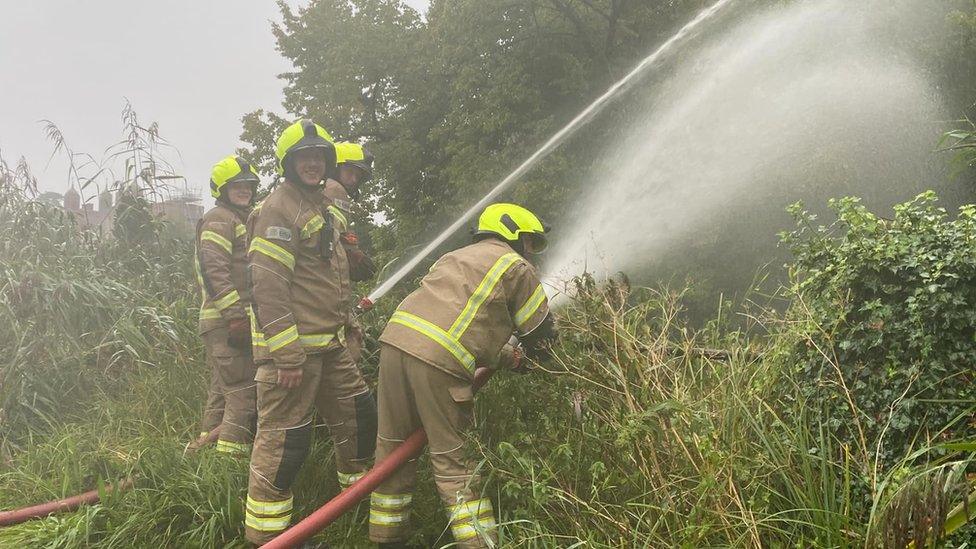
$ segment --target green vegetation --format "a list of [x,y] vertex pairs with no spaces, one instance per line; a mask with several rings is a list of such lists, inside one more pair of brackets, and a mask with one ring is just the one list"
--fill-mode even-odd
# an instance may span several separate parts
[[882,219],[866,210],[855,198],[833,202],[839,219],[830,226],[816,226],[816,216],[793,206],[799,227],[784,238],[792,248],[797,279],[790,290],[793,308],[788,319],[804,337],[789,353],[794,375],[800,382],[802,399],[810,404],[807,412],[841,439],[852,442],[851,452],[866,466],[892,465],[909,448],[947,439],[970,438],[974,435],[969,413],[976,398],[970,365],[976,363],[976,312],[971,305],[976,297],[976,258],[972,248],[976,233],[976,206],[964,206],[954,221],[938,206],[931,191],[909,203],[896,206],[893,220]]

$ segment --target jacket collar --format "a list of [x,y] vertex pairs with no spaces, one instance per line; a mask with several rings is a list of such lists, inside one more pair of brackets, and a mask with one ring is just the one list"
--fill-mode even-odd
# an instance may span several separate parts
[[239,207],[230,203],[230,202],[219,198],[216,202],[218,207],[222,207],[230,211],[241,220],[245,222],[254,205],[246,207]]

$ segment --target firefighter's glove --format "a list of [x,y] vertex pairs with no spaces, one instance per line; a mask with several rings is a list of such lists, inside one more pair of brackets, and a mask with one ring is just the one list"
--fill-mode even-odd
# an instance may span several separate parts
[[524,352],[521,346],[514,346],[512,352],[512,371],[521,374],[528,373],[531,369],[528,361],[525,357]]
[[358,246],[358,235],[354,232],[348,231],[340,234],[340,238],[343,243],[348,246]]
[[353,281],[357,282],[371,280],[375,275],[377,270],[374,262],[364,253],[358,247],[359,242],[357,233],[349,231],[340,234],[340,239],[346,250],[347,257],[350,264],[350,276]]
[[358,363],[362,356],[363,340],[363,333],[361,328],[357,325],[351,325],[346,327],[345,336],[345,342],[346,348],[354,362]]
[[248,348],[251,344],[250,325],[248,319],[233,319],[228,324],[228,344],[233,347],[238,348]]
[[370,258],[357,248],[347,249],[347,255],[350,265],[350,276],[352,280],[357,282],[371,280],[375,275],[377,270],[375,264]]
[[506,343],[503,347],[498,357],[496,368],[510,370],[519,373],[524,373],[528,371],[527,365],[525,360],[524,353],[520,345],[513,345]]

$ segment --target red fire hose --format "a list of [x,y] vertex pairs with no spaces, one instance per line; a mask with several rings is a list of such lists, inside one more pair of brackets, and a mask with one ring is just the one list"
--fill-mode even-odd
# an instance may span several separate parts
[[[84,505],[97,503],[100,499],[97,489],[66,498],[19,509],[0,512],[0,527],[15,525],[32,519],[45,517],[54,514],[73,511]],[[106,492],[127,490],[133,486],[133,479],[128,479],[114,486],[110,485],[105,488]],[[220,428],[219,426],[199,441],[201,447],[211,444],[217,440]]]
[[[377,464],[359,480],[351,485],[334,498],[304,519],[263,546],[262,549],[283,549],[296,547],[324,529],[367,496],[388,477],[405,463],[420,454],[427,442],[427,437],[422,428],[413,433],[382,462]],[[487,368],[479,368],[475,373],[473,384],[475,390],[483,386],[494,372]]]
[[[97,503],[100,499],[99,491],[96,489],[74,496],[12,511],[0,512],[0,526],[8,526],[18,524],[31,519],[45,517],[56,513],[74,511],[82,505]],[[122,491],[131,487],[133,483],[132,479],[127,479],[114,486],[110,485],[105,487],[105,492]]]

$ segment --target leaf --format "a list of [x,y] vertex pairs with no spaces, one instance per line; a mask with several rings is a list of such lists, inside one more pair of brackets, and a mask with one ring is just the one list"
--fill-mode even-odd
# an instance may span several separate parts
[[976,452],[976,441],[968,441],[966,442],[947,443],[939,445],[940,448],[942,448],[953,451],[964,452]]

